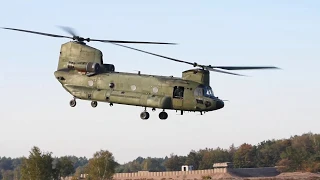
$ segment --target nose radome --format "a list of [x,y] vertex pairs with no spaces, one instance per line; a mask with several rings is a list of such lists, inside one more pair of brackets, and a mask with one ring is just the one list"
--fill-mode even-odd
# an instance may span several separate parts
[[216,109],[220,109],[224,107],[224,102],[221,100],[217,100],[216,103]]

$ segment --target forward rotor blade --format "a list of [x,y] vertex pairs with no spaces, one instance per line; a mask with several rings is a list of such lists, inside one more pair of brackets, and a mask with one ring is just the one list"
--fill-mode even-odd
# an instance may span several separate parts
[[229,72],[224,71],[211,68],[207,67],[205,68],[211,71],[222,73],[234,75],[241,76],[245,76],[247,75],[243,75]]
[[114,43],[112,43],[112,44],[123,47],[133,50],[134,50],[148,54],[156,56],[167,59],[178,62],[184,63],[202,68],[212,71],[217,72],[234,75],[241,76],[247,76],[245,75],[234,73],[229,72],[216,69],[213,68],[227,68],[231,70],[244,69],[260,69],[273,68],[277,68],[275,67],[249,67],[231,66],[206,66],[195,63],[192,63],[190,62],[177,59],[153,53],[138,49],[127,46]]
[[32,31],[20,29],[11,28],[1,27],[3,29],[18,31],[30,33],[42,35],[47,36],[54,37],[63,38],[67,38],[72,39],[72,37],[65,36],[53,34],[46,33],[34,31]]
[[176,43],[172,43],[158,42],[153,42],[137,41],[130,41],[114,40],[104,40],[94,39],[90,39],[90,41],[106,42],[111,43],[127,43],[142,44],[163,44],[176,45]]
[[174,61],[184,63],[191,65],[194,65],[194,63],[189,62],[181,60],[168,57],[153,53],[149,52],[134,48],[127,46],[114,43],[112,43],[112,44],[123,47],[133,50],[139,51],[144,53],[160,57]]
[[212,68],[216,68],[228,70],[246,70],[261,69],[279,69],[278,67],[270,66],[211,66]]

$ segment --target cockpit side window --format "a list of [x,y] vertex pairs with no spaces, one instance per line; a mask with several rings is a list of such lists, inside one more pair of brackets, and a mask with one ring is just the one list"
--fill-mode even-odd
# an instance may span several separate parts
[[194,96],[202,96],[212,98],[214,98],[214,94],[211,87],[209,86],[199,85],[194,91]]
[[203,88],[201,87],[197,87],[194,91],[194,96],[203,96]]
[[214,97],[214,94],[211,87],[209,86],[205,86],[204,89],[204,93],[203,91],[204,95],[204,96],[209,97]]

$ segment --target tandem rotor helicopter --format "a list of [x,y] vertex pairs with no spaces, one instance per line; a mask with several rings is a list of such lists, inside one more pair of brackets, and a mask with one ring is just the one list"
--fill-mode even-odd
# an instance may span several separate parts
[[[57,70],[54,73],[55,78],[59,81],[64,89],[74,97],[69,103],[71,107],[76,107],[76,99],[86,100],[91,101],[91,106],[95,108],[99,104],[96,102],[106,102],[113,106],[113,104],[119,104],[144,107],[144,111],[140,115],[140,119],[147,120],[150,116],[146,109],[151,107],[153,112],[157,109],[163,109],[159,114],[159,119],[164,120],[168,118],[168,114],[164,110],[172,110],[181,111],[181,116],[184,111],[198,112],[203,113],[220,109],[224,107],[224,101],[215,96],[209,82],[210,71],[235,75],[242,75],[222,70],[272,69],[278,69],[277,67],[271,66],[257,66],[253,67],[241,66],[220,66],[202,65],[195,62],[190,62],[160,55],[134,48],[123,45],[121,43],[163,44],[173,44],[175,43],[153,42],[129,41],[107,40],[85,38],[78,36],[70,27],[60,27],[72,36],[66,36],[46,33],[19,29],[2,27],[2,29],[18,31],[59,38],[67,38],[72,40],[61,45]],[[196,68],[182,72],[182,77],[162,76],[137,73],[119,72],[115,71],[115,66],[112,64],[106,64],[103,60],[103,54],[99,49],[86,45],[85,41],[89,42],[94,41],[108,43],[174,61],[191,65]]]

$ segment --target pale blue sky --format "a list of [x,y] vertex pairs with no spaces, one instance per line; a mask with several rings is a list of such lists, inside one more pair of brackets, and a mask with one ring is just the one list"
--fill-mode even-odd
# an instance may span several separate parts
[[[176,115],[176,111],[168,111],[169,119],[161,122],[158,118],[159,111],[151,112],[149,121],[143,121],[138,117],[143,108],[120,105],[115,105],[111,108],[106,104],[100,103],[96,109],[91,108],[89,101],[78,101],[76,108],[69,107],[70,96],[55,79],[53,73],[57,67],[60,45],[68,40],[4,30],[0,30],[1,48],[0,95],[1,102],[0,113],[0,156],[18,157],[23,155],[27,156],[31,147],[35,145],[46,151],[51,151],[55,156],[71,155],[92,157],[93,153],[101,149],[107,149],[114,153],[116,159],[121,163],[129,161],[139,156],[163,157],[171,153],[186,155],[192,149],[196,150],[207,147],[214,148],[218,147],[227,148],[233,143],[237,146],[245,142],[255,144],[261,141],[274,138],[287,138],[292,135],[310,132],[319,133],[320,73],[318,69],[320,65],[320,24],[320,1],[294,1],[290,0],[248,1],[180,1],[164,0],[156,2],[138,0],[134,1],[78,1],[73,0],[39,1],[31,0],[27,2],[13,0],[1,2],[0,26],[26,29],[68,35],[55,26],[61,25],[74,27],[80,35],[93,38],[129,40],[175,42],[180,44],[175,46],[153,45],[130,45],[149,51],[193,62],[216,65],[276,65],[284,70],[245,71],[241,72],[252,77],[240,77],[215,73],[211,73],[211,85],[216,96],[229,100],[223,109],[202,115],[187,112],[184,116]],[[135,72],[135,70],[152,74],[181,76],[181,72],[192,67],[184,64],[173,62],[108,44],[93,42],[89,44],[103,51],[105,62],[115,64],[117,71]]]

